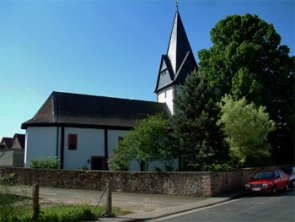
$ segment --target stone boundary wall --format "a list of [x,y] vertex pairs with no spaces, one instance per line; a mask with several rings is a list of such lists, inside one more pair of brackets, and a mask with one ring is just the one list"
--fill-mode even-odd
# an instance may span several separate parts
[[112,181],[113,190],[120,192],[137,192],[142,193],[165,194],[185,195],[194,196],[213,196],[225,192],[243,188],[244,184],[258,169],[247,169],[225,172],[167,172],[163,173],[155,172],[122,172],[100,171],[76,171],[64,170],[42,169],[16,168],[2,167],[0,170],[0,178],[10,175],[17,185],[31,185],[39,181],[40,186],[49,187],[84,189],[92,189],[103,190],[107,181],[110,180]]

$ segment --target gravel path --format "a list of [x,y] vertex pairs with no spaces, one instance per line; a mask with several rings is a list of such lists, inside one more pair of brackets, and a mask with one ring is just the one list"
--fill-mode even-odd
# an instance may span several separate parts
[[[129,193],[125,193],[113,192],[112,194],[113,206],[129,211],[133,213],[142,213],[147,212],[156,211],[160,209],[165,210],[165,208],[176,208],[183,205],[193,204],[204,199],[199,197],[178,196],[172,195],[147,194]],[[40,204],[46,205],[57,204],[89,204],[95,206],[100,198],[102,193],[101,191],[90,190],[70,189],[56,188],[40,187]],[[32,196],[32,186],[15,186],[10,188],[10,191],[13,193],[26,196]],[[105,194],[100,203],[100,205],[105,205]]]

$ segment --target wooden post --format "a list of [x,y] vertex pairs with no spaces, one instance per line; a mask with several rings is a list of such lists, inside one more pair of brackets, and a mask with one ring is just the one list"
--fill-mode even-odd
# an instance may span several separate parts
[[37,183],[38,184],[34,184],[33,187],[32,197],[33,203],[32,208],[33,206],[33,211],[32,220],[33,222],[37,222],[38,221],[39,211],[40,213],[39,198],[39,184]]
[[112,185],[110,180],[108,180],[107,185],[107,189],[106,204],[106,212],[107,216],[110,216],[108,217],[112,216]]

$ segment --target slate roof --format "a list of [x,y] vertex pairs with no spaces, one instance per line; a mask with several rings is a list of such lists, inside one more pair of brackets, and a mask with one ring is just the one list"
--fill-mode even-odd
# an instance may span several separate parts
[[1,140],[0,145],[1,143],[4,147],[9,148],[11,144],[12,140],[12,138],[8,137],[3,137]]
[[149,115],[153,115],[159,113],[163,113],[166,117],[170,116],[170,113],[166,105],[166,104],[154,102],[126,99],[106,97],[58,92],[53,92],[38,111],[33,118],[23,123],[21,127],[25,129],[30,126],[67,126],[90,127],[112,127],[131,128],[135,125],[137,121],[147,117]]
[[178,10],[177,9],[175,16],[172,30],[166,55],[162,55],[160,65],[156,87],[155,91],[156,93],[172,85],[179,84],[183,84],[187,76],[195,69],[197,69],[197,64],[194,57],[191,47],[186,34],[182,21]]
[[[12,140],[10,148],[15,148],[24,149],[25,143],[25,135],[23,134],[14,134],[14,136]],[[18,144],[17,142],[18,140]]]

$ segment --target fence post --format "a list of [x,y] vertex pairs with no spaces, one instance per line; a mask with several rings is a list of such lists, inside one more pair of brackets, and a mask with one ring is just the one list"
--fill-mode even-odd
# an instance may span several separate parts
[[39,201],[39,184],[37,183],[33,185],[33,190],[32,194],[33,206],[32,204],[33,210],[32,221],[35,222],[39,221],[38,220],[40,210]]
[[112,216],[112,184],[110,180],[108,180],[107,185],[107,190],[106,205],[106,212],[107,216],[110,216],[108,217]]

